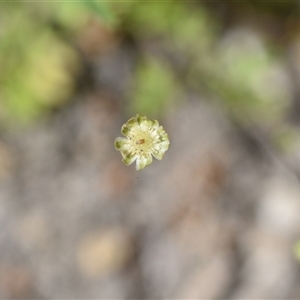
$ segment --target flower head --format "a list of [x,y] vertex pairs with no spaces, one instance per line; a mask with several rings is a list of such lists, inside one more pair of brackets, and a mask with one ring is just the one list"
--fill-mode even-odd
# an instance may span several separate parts
[[123,159],[122,160],[124,164],[129,165],[136,161],[136,169],[139,170],[152,163],[152,154],[156,159],[161,160],[168,149],[170,144],[168,136],[163,127],[159,125],[158,121],[149,119],[145,116],[138,115],[128,120],[122,127],[121,132],[126,137],[118,137],[115,141],[115,146],[116,150],[120,151]]

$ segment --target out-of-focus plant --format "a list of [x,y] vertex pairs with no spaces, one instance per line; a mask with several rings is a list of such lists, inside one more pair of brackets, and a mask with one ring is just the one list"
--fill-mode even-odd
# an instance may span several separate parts
[[139,64],[134,81],[134,87],[131,95],[130,96],[130,102],[128,107],[129,113],[134,113],[138,112],[157,117],[164,113],[169,108],[173,106],[180,96],[180,89],[177,84],[172,71],[167,64],[158,61],[151,57],[146,57],[143,62]]
[[[173,53],[178,59],[178,63],[186,63],[190,56],[204,56],[209,52],[209,48],[213,42],[215,29],[214,24],[206,12],[197,5],[194,9],[185,3],[173,1],[169,2],[151,2],[129,3],[122,12],[126,27],[137,40],[142,41],[161,39],[160,40],[171,56]],[[133,92],[130,95],[131,102],[129,106],[130,114],[139,112],[156,117],[164,112],[175,104],[180,97],[181,91],[179,81],[174,77],[175,73],[171,63],[161,57],[153,55],[149,55],[146,60],[142,60],[138,66],[135,76]]]
[[127,20],[128,27],[137,38],[142,39],[155,38],[160,37],[171,43],[169,47],[175,47],[175,50],[180,50],[189,51],[185,54],[188,54],[196,49],[198,56],[202,54],[198,50],[207,50],[211,45],[215,38],[215,34],[217,30],[215,21],[200,4],[194,3],[187,3],[175,1],[160,1],[155,2],[148,2],[132,3],[125,17]]
[[279,127],[273,134],[272,139],[276,148],[280,150],[282,154],[292,155],[297,153],[300,142],[299,130],[291,125],[285,124],[284,125]]
[[0,99],[0,123],[5,124],[29,122],[49,112],[51,108],[61,106],[69,100],[75,89],[75,79],[80,67],[80,61],[78,53],[68,40],[67,36],[71,38],[93,17],[100,17],[111,27],[114,21],[113,15],[106,3],[90,2],[65,2],[9,3],[1,3],[0,18]]
[[[32,38],[30,48],[25,50],[21,59],[20,64],[12,66],[12,70],[8,70],[11,75],[6,78],[3,76],[5,81],[2,90],[2,100],[5,119],[10,117],[17,118],[17,120],[26,122],[38,116],[43,112],[47,112],[48,108],[59,106],[68,100],[74,88],[74,79],[73,75],[78,68],[79,61],[76,53],[71,47],[64,43],[55,36],[52,31],[45,32],[39,37]],[[15,59],[12,54],[11,60]]]
[[209,74],[209,80],[208,84],[214,92],[221,97],[225,104],[232,113],[240,122],[257,121],[266,125],[276,123],[282,118],[291,102],[291,96],[288,76],[283,64],[281,64],[279,58],[271,55],[270,51],[265,47],[260,39],[252,31],[240,31],[231,33],[231,35],[220,42],[216,50],[212,55],[213,60],[207,74]]
[[[242,123],[255,122],[271,127],[282,119],[290,104],[291,96],[287,74],[283,65],[277,55],[270,51],[257,34],[247,30],[235,33],[231,28],[232,35],[224,38],[219,31],[218,21],[199,3],[187,3],[172,1],[167,2],[143,3],[130,3],[130,9],[125,10],[124,16],[128,30],[139,40],[149,44],[152,40],[157,48],[156,52],[167,50],[171,57],[176,58],[170,64],[175,65],[175,70],[182,73],[181,78],[183,83],[202,93],[209,93],[221,100],[221,103],[235,119]],[[150,106],[153,98],[142,101]],[[137,71],[137,77],[144,77]],[[159,76],[157,69],[157,76],[153,75],[154,78]],[[135,97],[133,103],[137,102]]]
[[299,262],[300,264],[300,240],[296,242],[294,246],[294,253],[295,257]]

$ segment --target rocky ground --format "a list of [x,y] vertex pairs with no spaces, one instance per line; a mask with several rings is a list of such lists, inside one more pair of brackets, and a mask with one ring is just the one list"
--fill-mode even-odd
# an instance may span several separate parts
[[299,234],[300,196],[299,180],[290,169],[279,162],[258,144],[249,148],[249,142],[226,118],[218,108],[192,95],[187,95],[185,103],[161,120],[170,136],[171,146],[163,161],[156,161],[143,171],[136,172],[134,167],[125,167],[113,146],[114,138],[119,135],[120,126],[124,120],[108,94],[90,95],[84,100],[80,98],[48,122],[37,127],[4,136],[7,146],[2,148],[6,155],[0,189],[0,218],[2,230],[0,236],[0,296],[4,298],[105,298],[113,299],[188,298],[299,298],[299,263],[294,259],[293,246]]

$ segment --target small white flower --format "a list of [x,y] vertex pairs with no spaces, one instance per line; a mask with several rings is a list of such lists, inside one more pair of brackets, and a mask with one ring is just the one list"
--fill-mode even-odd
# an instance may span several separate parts
[[139,170],[152,163],[152,154],[156,159],[161,160],[168,149],[170,144],[167,133],[165,131],[162,126],[160,126],[157,120],[150,120],[145,116],[138,115],[128,120],[122,127],[121,132],[127,138],[119,137],[115,139],[115,146],[116,150],[120,151],[123,159],[122,160],[124,164],[129,165],[136,161],[136,169]]

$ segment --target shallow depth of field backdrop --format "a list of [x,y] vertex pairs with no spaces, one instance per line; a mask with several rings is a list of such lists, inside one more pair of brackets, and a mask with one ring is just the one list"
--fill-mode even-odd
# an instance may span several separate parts
[[[0,298],[105,299],[241,299],[300,298],[300,1],[158,1],[0,1]],[[122,164],[120,154],[114,148],[114,139],[119,136],[122,124],[138,113],[159,120],[169,134],[171,145],[163,160],[155,161],[141,172]]]

